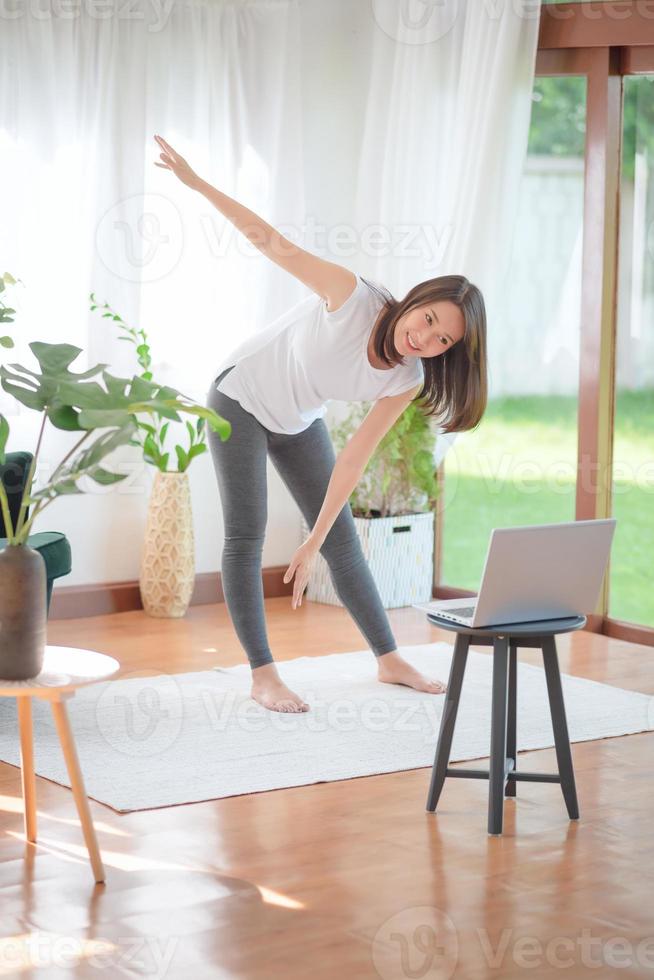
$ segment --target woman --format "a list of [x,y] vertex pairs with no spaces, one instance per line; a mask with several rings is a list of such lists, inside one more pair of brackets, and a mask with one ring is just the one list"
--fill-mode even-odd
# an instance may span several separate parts
[[[232,424],[231,436],[224,443],[212,431],[207,433],[223,507],[225,543],[222,559],[222,583],[229,612],[252,669],[252,698],[268,709],[280,711],[308,711],[308,704],[282,682],[267,640],[261,574],[261,559],[267,515],[266,459],[268,455],[293,495],[312,532],[296,551],[282,580],[294,580],[292,609],[299,607],[318,550],[327,560],[336,592],[367,639],[377,661],[378,680],[430,693],[444,693],[445,684],[426,678],[399,655],[390,624],[360,544],[348,501],[377,445],[413,399],[420,397],[427,415],[437,415],[444,432],[472,430],[482,418],[487,401],[486,320],[482,293],[462,275],[445,275],[418,284],[399,302],[384,288],[294,245],[256,214],[202,180],[162,137],[154,136],[162,152],[156,165],[171,171],[185,184],[201,193],[269,258],[307,285],[313,293],[232,352],[208,390],[207,404]],[[336,460],[324,419],[325,403],[331,399],[376,402]]]

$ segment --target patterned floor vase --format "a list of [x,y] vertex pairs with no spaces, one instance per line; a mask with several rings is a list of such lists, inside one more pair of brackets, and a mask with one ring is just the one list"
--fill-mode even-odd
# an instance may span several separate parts
[[164,472],[157,470],[155,476],[149,503],[139,580],[141,597],[144,609],[150,616],[166,618],[178,618],[184,616],[189,605],[194,586],[195,570],[194,540],[190,488],[187,472]]

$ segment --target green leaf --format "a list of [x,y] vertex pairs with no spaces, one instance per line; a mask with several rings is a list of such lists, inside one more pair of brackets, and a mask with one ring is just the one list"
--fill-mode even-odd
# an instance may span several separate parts
[[7,348],[11,348],[15,346],[13,341],[11,337],[7,336],[0,336],[0,346]]
[[82,350],[72,345],[66,344],[49,344],[41,342],[31,342],[29,346],[37,360],[43,372],[49,374],[56,374],[67,369],[70,364],[78,357]]
[[148,434],[145,439],[143,444],[145,450],[153,459],[159,457],[160,453],[158,448],[152,435]]
[[131,382],[127,394],[130,401],[145,401],[154,397],[157,392],[158,386],[141,377],[135,376]]
[[193,444],[195,435],[195,431],[192,423],[188,420],[186,420],[186,426],[189,433],[191,446]]
[[203,443],[197,443],[191,447],[188,454],[189,461],[193,458],[207,451],[207,446]]
[[178,464],[178,468],[180,472],[183,472],[186,468],[188,464],[188,459],[187,455],[184,450],[180,445],[175,445],[175,451],[177,456]]
[[[78,488],[77,484],[73,479],[58,481],[52,488],[51,493],[47,496],[55,497],[60,495],[83,494],[82,490]],[[45,496],[42,492],[34,494],[35,503],[41,496]]]
[[8,381],[3,377],[1,383],[2,387],[8,394],[12,394],[19,402],[27,407],[39,411],[43,411],[47,400],[37,391],[20,387]]
[[5,450],[6,445],[10,430],[8,420],[2,415],[0,415],[0,464],[4,464],[6,459]]
[[73,408],[67,405],[49,406],[47,409],[47,415],[50,421],[56,428],[71,431],[82,431],[84,427],[79,424],[78,417],[79,413]]
[[141,402],[135,402],[131,403],[127,406],[127,410],[131,413],[150,411],[155,412],[159,415],[177,421],[181,421],[178,413],[170,406],[178,403],[171,399],[163,401],[157,398]]
[[83,475],[93,475],[102,460],[119,446],[130,442],[136,431],[136,424],[130,417],[128,422],[121,429],[115,429],[97,436],[93,444],[86,449],[80,449],[76,455],[65,465],[57,467],[46,486],[34,494],[34,499],[51,498],[61,493],[78,493],[77,482]]
[[110,485],[120,481],[126,478],[129,474],[117,473],[113,473],[99,466],[89,472],[89,474],[93,480],[102,485]]
[[166,435],[170,423],[166,422],[161,429],[159,439],[162,446],[165,440]]
[[129,414],[122,409],[82,409],[78,416],[81,427],[85,429],[95,429],[122,426]]

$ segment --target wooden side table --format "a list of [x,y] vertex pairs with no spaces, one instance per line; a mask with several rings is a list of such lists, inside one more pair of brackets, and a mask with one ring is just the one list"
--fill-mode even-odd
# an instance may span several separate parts
[[46,645],[42,671],[33,678],[22,680],[0,679],[0,696],[11,696],[17,699],[20,742],[21,772],[25,833],[27,841],[35,844],[37,827],[36,814],[36,789],[33,751],[32,696],[50,701],[56,727],[65,760],[78,813],[95,880],[98,884],[106,878],[96,838],[78,758],[65,704],[66,699],[72,697],[78,687],[105,679],[117,671],[121,665],[116,659],[95,651],[77,648]]
[[[579,819],[579,813],[560,673],[554,635],[579,629],[586,625],[586,617],[582,615],[532,622],[504,624],[474,628],[445,619],[429,611],[428,618],[434,625],[457,633],[430,784],[426,810],[434,812],[446,777],[489,779],[488,834],[494,836],[502,834],[504,797],[516,797],[516,780],[560,783],[570,819]],[[517,650],[519,646],[542,648],[558,768],[558,774],[517,771],[516,723],[517,675]],[[468,651],[470,643],[493,646],[493,666],[490,762],[489,770],[449,768],[448,764]]]

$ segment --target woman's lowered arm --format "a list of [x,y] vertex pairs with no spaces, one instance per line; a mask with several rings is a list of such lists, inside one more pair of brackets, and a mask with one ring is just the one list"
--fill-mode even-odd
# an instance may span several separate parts
[[379,399],[368,413],[359,427],[339,454],[334,465],[321,509],[307,539],[295,552],[283,577],[285,584],[295,576],[292,605],[294,609],[302,603],[302,595],[310,577],[313,562],[331,528],[359,481],[377,445],[422,386],[418,386],[410,391]]
[[160,136],[154,136],[162,151],[160,155],[162,163],[155,161],[155,165],[172,171],[186,185],[199,192],[268,258],[297,278],[326,301],[330,312],[339,307],[348,298],[356,284],[354,273],[339,264],[324,259],[296,245],[257,214],[202,179],[192,170],[187,161]]
[[361,424],[338,455],[328,486],[322,506],[310,535],[310,539],[320,548],[342,508],[356,487],[380,441],[390,429],[422,387],[421,385],[399,395],[383,397],[376,402],[367,414]]

